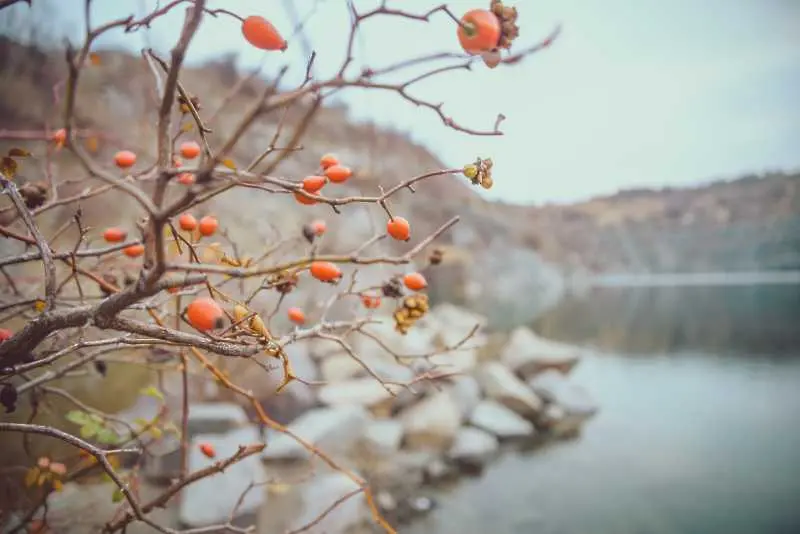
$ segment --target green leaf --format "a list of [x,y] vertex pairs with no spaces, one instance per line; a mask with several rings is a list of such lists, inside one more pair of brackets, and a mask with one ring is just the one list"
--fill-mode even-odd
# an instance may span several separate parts
[[164,432],[169,433],[174,433],[178,438],[181,434],[181,432],[174,423],[170,421],[170,422],[165,423],[162,428],[163,428]]
[[124,499],[124,495],[121,489],[122,488],[117,487],[112,494],[112,502],[117,503],[123,500]]
[[104,419],[100,416],[98,414],[92,413],[88,415],[89,420],[94,422],[98,424],[102,424],[104,423]]
[[102,428],[97,434],[97,439],[99,443],[106,444],[115,444],[119,442],[120,438],[117,433],[113,430],[108,428]]
[[98,429],[94,424],[89,423],[84,425],[80,428],[80,436],[85,439],[91,438],[97,434]]
[[134,418],[133,425],[138,428],[141,429],[145,427],[149,424],[149,421],[143,418],[139,417],[135,419]]
[[164,400],[164,395],[154,386],[151,386],[141,389],[140,391],[141,394],[149,396],[154,397],[162,401]]
[[69,421],[79,425],[83,425],[88,422],[88,418],[86,413],[82,411],[76,410],[70,410],[64,417]]

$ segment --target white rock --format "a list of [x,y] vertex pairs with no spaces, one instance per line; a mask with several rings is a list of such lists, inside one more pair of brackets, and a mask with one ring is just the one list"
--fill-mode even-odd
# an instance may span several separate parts
[[[362,434],[368,419],[368,414],[364,408],[357,406],[341,406],[314,409],[300,416],[288,426],[289,430],[302,439],[332,454],[338,453],[350,449]],[[296,460],[310,457],[309,451],[294,439],[284,433],[270,432],[267,442],[267,446],[263,453],[263,458],[267,460]]]
[[[291,524],[290,530],[301,529],[307,534],[341,534],[370,518],[363,494],[356,494],[345,500],[328,513],[325,512],[338,501],[360,488],[355,482],[342,473],[334,473],[315,477],[302,486],[302,493],[303,511]],[[325,513],[322,519],[315,523],[314,522]],[[303,528],[314,523],[307,529]]]
[[537,375],[529,381],[530,387],[544,399],[561,407],[567,415],[594,416],[598,410],[597,405],[585,389],[573,383],[561,373],[555,370],[547,370]]
[[[393,394],[386,387],[373,377],[364,377],[326,385],[321,387],[318,392],[318,397],[321,403],[331,406],[352,405],[371,407],[392,400]],[[389,388],[394,387],[389,384]]]
[[524,327],[519,327],[513,331],[508,342],[502,351],[500,359],[503,363],[523,377],[528,378],[543,370],[555,368],[567,374],[578,362],[580,354],[580,349],[574,346],[547,340],[539,336],[529,329]]
[[464,345],[469,346],[483,346],[486,342],[486,336],[483,330],[487,323],[486,317],[460,307],[446,303],[437,305],[431,312],[432,322],[437,330],[439,342],[445,346],[451,347],[461,342],[477,324],[479,328],[475,333]]
[[448,452],[448,457],[453,460],[474,464],[481,465],[487,462],[497,451],[499,447],[498,439],[493,435],[481,429],[470,427],[462,427],[458,432],[452,446]]
[[356,377],[359,373],[363,372],[363,366],[348,354],[344,353],[330,354],[320,359],[320,371],[322,379],[329,383],[334,383],[344,381]]
[[483,400],[474,410],[469,420],[470,424],[476,427],[484,430],[496,436],[500,439],[522,438],[532,436],[535,432],[535,428],[531,422],[523,418],[503,405],[491,400]]
[[462,417],[462,421],[467,419],[475,408],[481,402],[481,389],[477,380],[472,375],[462,375],[451,378],[452,385],[448,390],[461,411]]
[[[263,483],[266,479],[266,473],[257,455],[252,455],[227,467],[224,471],[191,484],[182,490],[179,511],[179,520],[185,527],[198,527],[227,522],[240,498],[251,484]],[[223,435],[212,434],[196,436],[192,441],[188,463],[190,473],[208,467],[218,460],[229,457],[236,453],[240,445],[249,445],[260,442],[257,430],[253,427],[244,427]],[[236,510],[236,516],[253,515],[265,500],[265,491],[252,490],[247,492]],[[207,443],[213,446],[218,454],[216,459],[207,458],[199,449],[199,443]]]
[[440,451],[445,451],[450,447],[460,426],[461,412],[451,395],[443,390],[425,398],[404,411],[400,417],[404,427],[405,443],[409,449],[432,449]]
[[477,372],[477,378],[487,397],[497,401],[524,417],[533,418],[538,415],[543,407],[543,403],[533,390],[504,365],[498,362],[487,362],[480,367]]
[[[438,367],[440,371],[447,372],[451,372],[466,373],[471,371],[476,367],[478,360],[478,352],[477,348],[471,346],[467,346],[458,350],[446,352],[432,356],[429,360],[431,363]],[[471,343],[471,340],[466,343]]]
[[403,436],[403,425],[400,421],[392,419],[371,420],[366,426],[362,440],[365,447],[371,454],[382,456],[388,456],[395,452],[400,448]]

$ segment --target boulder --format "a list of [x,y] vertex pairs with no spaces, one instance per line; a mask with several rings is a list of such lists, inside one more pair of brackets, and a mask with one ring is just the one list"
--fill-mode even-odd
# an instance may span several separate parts
[[450,447],[460,426],[461,418],[461,410],[449,393],[442,391],[425,398],[403,411],[399,418],[403,424],[405,439],[405,445],[410,449],[434,450],[444,452]]
[[500,359],[504,364],[524,378],[529,378],[542,371],[549,369],[556,369],[565,374],[569,373],[579,360],[581,350],[574,346],[544,339],[539,336],[529,329],[524,327],[520,327],[513,331],[506,345],[502,351]]
[[[368,421],[368,415],[364,407],[354,406],[340,406],[314,409],[304,414],[291,423],[288,428],[292,433],[330,454],[337,454],[349,450],[361,436]],[[267,460],[286,461],[306,459],[310,457],[311,453],[293,438],[286,434],[277,432],[271,432],[267,441],[267,446],[263,453],[263,458]]]
[[[266,473],[257,455],[252,455],[227,467],[224,471],[194,482],[182,490],[179,508],[179,520],[182,525],[190,528],[207,526],[227,522],[232,514],[244,524],[252,521],[258,509],[264,502],[266,493],[258,489],[247,491],[251,484],[258,484],[266,481]],[[249,445],[260,442],[256,427],[244,427],[222,435],[218,434],[197,435],[192,439],[189,458],[189,471],[193,472],[208,467],[217,461],[231,456],[236,453],[240,445]],[[200,443],[207,443],[215,448],[217,455],[215,459],[207,458],[199,449]]]
[[461,411],[462,417],[462,421],[467,419],[475,408],[481,401],[481,389],[477,380],[472,375],[462,375],[454,377],[450,380],[452,385],[449,387],[448,391],[451,395]]
[[447,454],[448,458],[460,463],[478,467],[482,466],[498,451],[499,445],[498,439],[492,434],[480,429],[472,427],[463,427],[458,431],[453,444]]
[[[331,406],[352,405],[367,407],[372,407],[392,401],[395,397],[392,392],[396,395],[400,388],[389,385],[386,387],[372,376],[353,379],[337,383],[327,384],[319,389],[318,396],[321,403]],[[392,389],[391,393],[387,388]]]
[[[195,436],[203,434],[224,434],[248,424],[248,418],[244,409],[237,404],[220,402],[191,404],[189,408],[188,421],[188,438],[190,442]],[[143,473],[148,480],[157,481],[163,481],[177,477],[180,473],[180,438],[172,433],[166,433],[148,447],[148,454],[145,458]],[[175,424],[180,425],[180,421]]]
[[469,419],[469,423],[494,435],[501,439],[526,438],[534,435],[535,431],[534,425],[529,421],[523,418],[503,405],[495,401],[489,400],[483,400],[475,409]]
[[388,456],[396,452],[400,448],[403,436],[403,425],[400,421],[392,419],[383,419],[379,420],[374,420],[367,423],[362,440],[363,445],[368,453],[377,456]]
[[537,375],[529,381],[530,387],[549,403],[542,416],[542,424],[557,434],[569,434],[578,429],[582,423],[596,414],[598,410],[598,406],[585,389],[573,383],[561,372],[551,369]]
[[527,418],[533,419],[540,413],[543,407],[543,402],[528,385],[521,380],[504,365],[498,362],[487,362],[480,367],[477,372],[477,379],[487,397],[497,401],[519,414]]
[[[302,512],[292,520],[289,531],[301,530],[307,534],[340,534],[370,519],[369,511],[362,493],[356,493],[361,487],[343,473],[333,473],[315,477],[303,485],[301,490]],[[328,513],[329,508],[352,493],[353,495],[340,502]]]

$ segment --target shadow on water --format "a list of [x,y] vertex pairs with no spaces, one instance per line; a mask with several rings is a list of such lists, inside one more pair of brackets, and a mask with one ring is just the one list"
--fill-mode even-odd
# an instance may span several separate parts
[[800,406],[800,285],[655,288],[604,288],[569,297],[534,322],[533,328],[545,337],[588,347],[588,353],[573,372],[573,380],[588,390],[600,406],[599,414],[588,422],[579,438],[532,451],[506,454],[490,464],[481,478],[464,481],[451,491],[434,493],[441,504],[433,513],[403,532],[410,534],[446,533],[543,534],[778,534],[800,532],[800,426],[796,425]]
[[561,341],[594,347],[603,351],[644,355],[692,352],[736,354],[751,357],[759,355],[776,356],[797,355],[800,350],[800,284],[747,286],[596,288],[581,296],[570,295],[532,325],[543,336]]

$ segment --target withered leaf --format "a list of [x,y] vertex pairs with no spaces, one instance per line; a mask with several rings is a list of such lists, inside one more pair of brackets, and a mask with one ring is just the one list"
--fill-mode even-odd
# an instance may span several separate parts
[[10,157],[5,156],[0,161],[0,171],[8,178],[12,178],[15,176],[18,169],[18,165],[16,161]]
[[32,155],[30,151],[20,148],[14,147],[9,150],[8,155],[10,157],[15,157],[26,158]]

